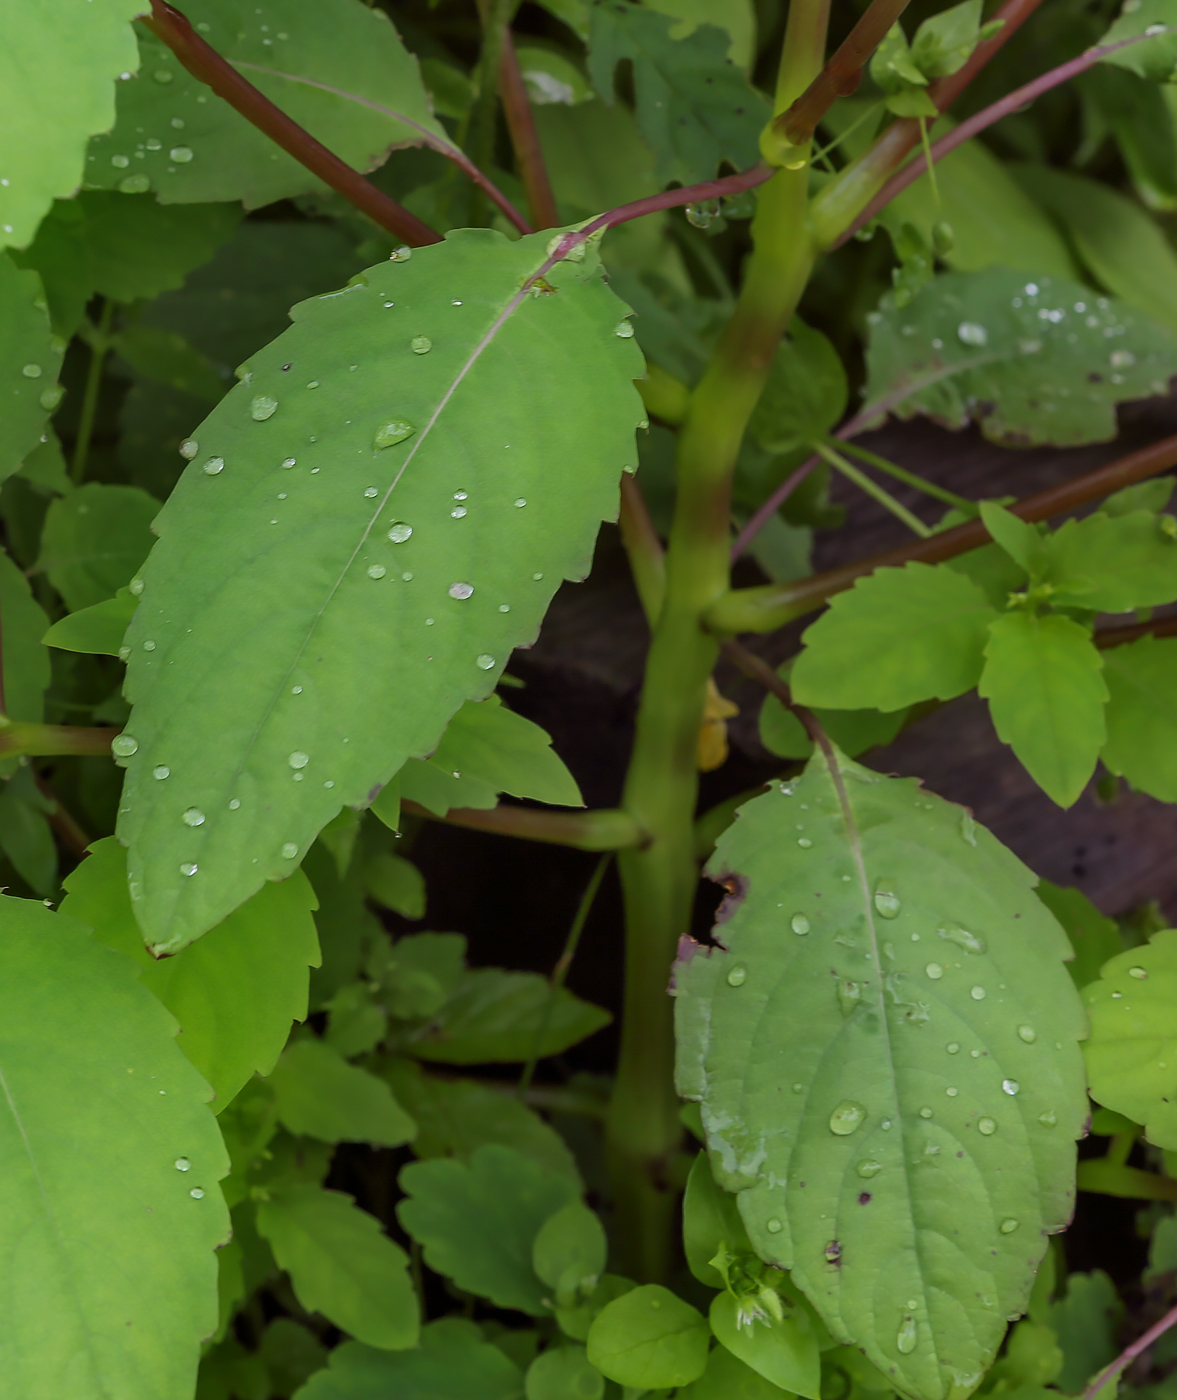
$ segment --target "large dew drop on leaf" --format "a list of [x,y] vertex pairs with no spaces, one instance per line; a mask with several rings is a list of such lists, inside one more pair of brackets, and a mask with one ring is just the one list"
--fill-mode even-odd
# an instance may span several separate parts
[[766,1260],[789,1269],[837,1339],[857,1344],[900,1392],[924,1400],[965,1396],[977,1386],[1002,1340],[1007,1317],[1024,1307],[1048,1234],[1065,1226],[1074,1201],[1074,1143],[1087,1112],[1081,1059],[1084,1014],[1062,961],[1070,954],[1064,933],[1034,895],[1032,874],[962,809],[922,791],[914,780],[883,779],[834,752],[836,760],[817,753],[801,777],[751,802],[720,842],[710,869],[739,892],[717,932],[722,948],[683,959],[676,968],[680,1092],[701,1102],[713,1169],[737,1199],[753,1245]]
[[618,478],[635,461],[634,430],[643,413],[631,380],[643,371],[621,304],[605,286],[593,257],[557,264],[534,289],[523,286],[544,264],[550,234],[517,241],[477,229],[371,270],[352,287],[296,307],[294,326],[250,361],[244,379],[192,435],[192,463],[155,523],[161,537],[142,573],[140,607],[128,633],[131,720],[114,748],[129,766],[118,833],[130,848],[129,879],[138,919],[155,951],[174,951],[213,926],[264,882],[291,873],[319,830],[346,804],[364,805],[409,757],[426,757],[461,703],[491,691],[513,647],[530,642],[559,583],[586,573],[599,521],[616,513]]

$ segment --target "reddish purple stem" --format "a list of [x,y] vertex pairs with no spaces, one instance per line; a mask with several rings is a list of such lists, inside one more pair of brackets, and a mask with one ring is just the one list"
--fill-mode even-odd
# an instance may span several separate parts
[[1115,1361],[1098,1373],[1083,1391],[1080,1400],[1093,1400],[1104,1386],[1118,1376],[1143,1352],[1177,1323],[1177,1307],[1174,1307],[1136,1341],[1126,1348]]

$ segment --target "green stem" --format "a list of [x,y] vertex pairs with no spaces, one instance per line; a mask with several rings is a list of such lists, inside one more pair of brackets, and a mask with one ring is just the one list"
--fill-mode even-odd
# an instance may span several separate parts
[[836,443],[838,450],[852,455],[890,476],[911,486],[928,496],[956,508],[969,513],[970,517],[976,514],[976,503],[960,496],[879,455],[848,440],[835,439],[830,441],[831,446]]
[[929,538],[934,532],[889,493],[827,444],[821,442],[814,444],[814,450],[833,467],[881,505],[921,538]]
[[[443,821],[460,827],[592,851],[609,851],[645,843],[648,837],[631,815],[623,810],[605,809],[578,812],[502,805],[489,809],[452,808],[443,819],[415,802],[404,800],[401,810],[413,816]],[[0,754],[3,744],[4,732],[0,732]]]
[[[627,925],[625,1003],[618,1068],[607,1121],[607,1145],[623,1270],[643,1280],[663,1279],[669,1274],[675,1195],[669,1167],[683,1135],[674,1087],[673,1005],[667,983],[678,940],[688,931],[697,877],[693,820],[698,788],[697,750],[707,685],[719,648],[701,625],[705,610],[729,588],[731,478],[746,425],[765,381],[770,363],[805,286],[814,256],[806,219],[808,170],[780,170],[763,188],[753,226],[754,250],[736,309],[692,398],[679,436],[677,504],[666,556],[666,594],[654,628],[623,804],[652,839],[644,851],[628,850],[619,856]],[[822,67],[828,0],[792,0],[775,108],[785,110]]]
[[495,127],[499,90],[499,79],[506,34],[519,0],[479,0],[479,9],[482,16],[483,36],[477,72],[477,89],[469,121],[467,151],[476,167],[487,171],[493,162]]
[[114,305],[111,299],[104,299],[99,321],[89,337],[90,360],[80,413],[79,424],[69,476],[74,485],[80,485],[83,480],[97,411],[105,359],[109,347]]
[[17,721],[0,728],[0,756],[5,758],[14,756],[109,755],[112,741],[119,731],[108,727],[83,727],[63,726]]

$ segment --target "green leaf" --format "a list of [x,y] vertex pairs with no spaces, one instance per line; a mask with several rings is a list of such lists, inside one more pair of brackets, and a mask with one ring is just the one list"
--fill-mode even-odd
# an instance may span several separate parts
[[258,1230],[269,1242],[279,1265],[289,1274],[298,1302],[310,1312],[317,1312],[368,1346],[397,1350],[418,1345],[420,1331],[419,1308],[404,1251],[383,1233],[378,1219],[356,1207],[351,1196],[310,1186],[295,1186],[279,1192],[257,1205]]
[[406,919],[417,920],[424,917],[426,909],[426,891],[424,879],[418,869],[405,859],[388,852],[375,852],[364,863],[363,876],[368,893],[381,905],[400,914]]
[[958,572],[912,562],[901,569],[883,568],[860,580],[852,589],[834,596],[826,612],[803,634],[804,647],[791,672],[792,693],[799,704],[842,709],[871,708],[889,712],[929,698],[950,699],[972,688],[980,677],[988,624],[995,614],[978,586]]
[[474,969],[467,971],[451,997],[430,1024],[407,1047],[416,1057],[437,1062],[463,1065],[493,1062],[524,1062],[537,1052],[542,1057],[558,1054],[609,1024],[609,1012],[582,1000],[562,987],[554,990],[546,979],[538,974],[492,969]]
[[41,640],[46,645],[69,651],[92,654],[118,655],[126,631],[137,605],[137,601],[126,588],[120,588],[114,597],[67,615],[51,626]]
[[1096,1373],[1115,1359],[1120,1349],[1116,1339],[1124,1311],[1113,1282],[1101,1269],[1088,1273],[1070,1273],[1066,1283],[1066,1296],[1049,1305],[1049,1321],[1063,1354],[1063,1366],[1055,1382],[1064,1394],[1078,1394]]
[[[912,59],[910,46],[902,26],[897,21],[890,29],[872,56],[869,66],[870,77],[888,96],[908,93],[913,88],[923,88],[929,81]],[[929,104],[934,112],[934,104]]]
[[1099,511],[1082,520],[1070,520],[1046,538],[1046,581],[1052,588],[1050,603],[1115,614],[1171,602],[1177,597],[1177,520],[1142,509],[1114,516]]
[[1068,968],[1077,987],[1082,988],[1096,979],[1103,964],[1122,949],[1123,943],[1118,926],[1115,921],[1104,916],[1080,890],[1055,885],[1043,879],[1036,888],[1038,896],[1062,926],[1074,951],[1074,960],[1068,963]]
[[217,1112],[223,1111],[255,1072],[270,1074],[289,1035],[292,1022],[306,1017],[309,966],[318,966],[319,948],[313,919],[314,897],[304,877],[266,886],[200,942],[175,957],[157,962],[147,953],[134,918],[127,882],[125,852],[114,837],[94,843],[87,857],[64,882],[68,893],[61,910],[93,927],[97,940],[132,958],[141,970],[141,982],[175,1015],[181,1026],[178,1045],[214,1088]]
[[387,995],[388,1008],[392,1017],[410,1021],[434,1017],[457,988],[465,973],[466,939],[458,934],[423,933],[400,938],[384,955],[382,964],[371,966]]
[[415,1124],[394,1099],[387,1085],[375,1076],[347,1062],[324,1042],[310,1038],[297,1041],[285,1051],[270,1077],[276,1101],[278,1118],[292,1133],[305,1134],[327,1142],[354,1141],[392,1147],[408,1142],[415,1133]]
[[1069,808],[1076,801],[1092,775],[1106,736],[1104,706],[1109,694],[1102,675],[1103,662],[1087,628],[1062,615],[1038,616],[1020,609],[1000,616],[992,623],[978,693],[989,702],[990,714],[1000,740],[1010,745],[1031,776],[1058,805]]
[[550,1314],[550,1291],[536,1275],[531,1262],[535,1238],[548,1217],[577,1197],[577,1187],[565,1176],[546,1172],[520,1153],[495,1143],[477,1147],[467,1165],[449,1158],[412,1163],[401,1170],[399,1181],[407,1196],[396,1208],[401,1226],[422,1245],[428,1266],[463,1288],[501,1306],[540,1316]]
[[[434,118],[413,56],[406,51],[385,14],[345,0],[267,0],[263,13],[266,23],[245,26],[234,0],[190,0],[185,12],[205,39],[271,100],[345,162],[365,172],[382,163],[391,147],[423,144],[449,148],[450,141]],[[90,188],[152,190],[163,203],[241,200],[247,209],[325,188],[309,171],[224,102],[211,103],[206,86],[190,75],[168,47],[145,31],[140,31],[140,77],[119,89],[117,121],[109,134],[91,141],[84,178]],[[155,144],[142,142],[143,131],[158,134]]]
[[[830,710],[815,706],[813,713],[833,742],[851,758],[872,748],[889,743],[903,727],[909,712],[907,708],[885,713],[875,710]],[[768,695],[762,705],[759,720],[759,736],[765,747],[778,756],[792,758],[809,758],[814,744],[795,715],[786,709],[775,696]]]
[[34,598],[28,580],[6,552],[0,549],[0,617],[3,621],[0,641],[7,718],[41,722],[44,711],[44,693],[50,682],[50,657],[41,642],[50,621]]
[[749,431],[765,450],[782,454],[807,446],[826,435],[844,414],[849,396],[847,377],[839,355],[826,335],[794,317],[788,332],[774,356],[766,383],[749,423]]
[[736,1298],[725,1290],[712,1299],[709,1326],[721,1345],[766,1379],[789,1392],[816,1400],[819,1394],[821,1365],[817,1341],[803,1310],[795,1309],[779,1321],[772,1318],[752,1318],[744,1323]]
[[377,816],[392,829],[398,829],[401,800],[412,801],[440,818],[454,808],[489,809],[497,805],[497,796],[493,787],[458,770],[445,770],[431,760],[409,759],[390,787],[397,799],[395,814],[389,807],[388,788],[384,789],[373,806]]
[[740,1217],[736,1197],[716,1183],[705,1153],[698,1153],[688,1177],[683,1203],[683,1241],[688,1267],[695,1278],[712,1288],[723,1288],[725,1279],[713,1262],[722,1251],[729,1254],[752,1253],[752,1248]]
[[587,1339],[588,1360],[604,1375],[622,1385],[645,1389],[683,1386],[699,1378],[706,1365],[709,1337],[709,1326],[699,1311],[661,1285],[647,1285],[633,1289],[607,1305],[595,1319]]
[[1168,1151],[1177,1150],[1177,1105],[1172,1094],[1172,1063],[1177,1051],[1177,1026],[1172,1015],[1177,996],[1177,930],[1163,930],[1153,935],[1148,944],[1122,952],[1103,966],[1099,980],[1082,991],[1090,1020],[1090,1036],[1084,1046],[1091,1095],[1100,1103],[1143,1125],[1148,1141]]
[[175,209],[158,203],[153,196],[90,191],[55,203],[38,229],[32,245],[12,258],[19,266],[33,268],[40,274],[55,326],[62,334],[72,334],[81,322],[87,302],[97,293],[123,303],[154,298],[163,292],[179,288],[190,271],[205,262],[232,233],[240,218],[240,211],[223,203]]
[[670,39],[672,21],[661,13],[619,0],[592,6],[588,66],[593,84],[608,104],[614,100],[615,68],[626,59],[633,63],[637,120],[643,136],[658,156],[658,175],[663,184],[675,178],[686,185],[714,178],[723,159],[741,170],[757,162],[759,132],[771,115],[768,103],[726,55],[730,40],[725,32],[705,23],[683,40]]
[[20,5],[6,10],[0,29],[0,128],[5,134],[5,184],[0,188],[0,245],[27,246],[53,199],[73,194],[81,179],[85,142],[94,133],[110,129],[114,118],[116,77],[130,77],[138,62],[130,20],[141,11],[141,0],[69,0],[61,6]]
[[982,0],[963,0],[963,2],[931,16],[919,25],[911,45],[911,60],[926,79],[936,79],[956,73],[970,57],[979,42],[982,14]]
[[581,1297],[592,1293],[604,1271],[608,1252],[608,1243],[599,1217],[579,1200],[573,1200],[549,1217],[538,1232],[533,1245],[532,1262],[536,1275],[554,1290],[558,1307],[571,1307]]
[[208,1088],[176,1048],[174,1020],[141,986],[127,961],[94,943],[81,925],[34,902],[5,898],[0,901],[0,1017],[5,1029],[0,1065],[4,1086],[0,1149],[5,1165],[0,1250],[20,1268],[11,1278],[0,1347],[6,1389],[25,1400],[118,1395],[133,1400],[192,1393],[200,1342],[217,1327],[216,1247],[228,1239],[228,1216],[216,1185],[229,1166],[207,1102]]
[[119,588],[128,584],[155,542],[150,526],[160,509],[160,503],[138,487],[91,482],[52,502],[46,517],[37,569],[45,572],[72,612],[114,598]]
[[317,1374],[296,1395],[295,1400],[386,1400],[395,1394],[397,1400],[506,1400],[524,1400],[523,1375],[500,1349],[482,1340],[477,1328],[461,1319],[451,1318],[431,1323],[422,1329],[421,1344],[417,1349],[395,1352],[379,1351],[351,1341],[331,1350],[328,1369]]
[[43,433],[48,415],[63,395],[57,380],[61,368],[63,345],[51,334],[41,282],[35,273],[17,268],[9,256],[0,252],[0,390],[6,410],[0,420],[0,482],[17,470],[23,459],[35,449]]
[[1032,523],[1026,522],[995,501],[982,501],[979,508],[982,522],[995,543],[1031,577],[1037,580],[1045,570],[1050,555],[1043,531]]
[[1129,45],[1103,57],[1101,62],[1126,69],[1152,81],[1169,83],[1173,81],[1177,70],[1177,13],[1171,0],[1141,0],[1140,4],[1128,10],[1121,10],[1120,15],[1097,42],[1099,47],[1117,44],[1127,39],[1145,35],[1155,27],[1160,27],[1155,36]]
[[228,387],[219,374],[215,365],[176,333],[141,324],[134,324],[125,327],[111,338],[111,347],[118,355],[141,379],[166,386],[200,401],[206,406],[217,403]]
[[704,1374],[688,1388],[680,1392],[680,1400],[778,1400],[786,1393],[749,1367],[721,1345],[710,1352]]
[[1068,446],[1115,437],[1115,403],[1167,392],[1168,379],[1177,371],[1177,334],[1124,305],[1063,278],[1025,275],[1008,269],[993,267],[973,273],[950,272],[934,278],[900,310],[887,295],[869,321],[867,405],[906,419],[920,412],[955,430],[975,421],[989,440],[1019,446],[1046,444]]
[[653,0],[652,4],[647,0],[648,6],[679,21],[670,31],[671,38],[677,40],[688,36],[704,23],[711,24],[726,31],[730,41],[729,53],[733,62],[746,72],[751,66],[756,56],[756,12],[753,0]]
[[20,876],[35,893],[43,897],[52,893],[56,881],[58,861],[56,843],[46,816],[56,810],[54,801],[45,797],[35,785],[31,770],[19,767],[0,789],[0,847]]
[[721,838],[708,869],[738,878],[745,895],[717,930],[721,948],[680,961],[675,970],[679,1091],[701,1101],[712,1167],[720,1184],[739,1193],[740,1213],[758,1255],[790,1272],[837,1340],[855,1344],[905,1394],[929,1400],[956,1394],[993,1360],[1009,1316],[1025,1305],[1048,1232],[1062,1228],[1073,1210],[1074,1147],[1088,1113],[1077,1040],[1084,1028],[1081,1006],[1061,962],[1069,952],[1063,932],[1032,894],[1032,875],[964,810],[922,791],[914,780],[884,779],[837,755],[837,768],[819,753],[800,777],[747,804]]
[[[512,243],[490,230],[465,230],[438,245],[371,270],[348,291],[301,306],[294,326],[251,362],[247,377],[196,431],[196,457],[155,523],[161,538],[144,570],[145,591],[130,633],[130,731],[139,747],[125,783],[120,836],[130,846],[132,878],[144,891],[137,913],[155,951],[174,951],[203,932],[268,878],[281,877],[343,804],[364,805],[408,758],[430,752],[461,701],[489,694],[513,646],[530,640],[561,577],[586,572],[598,521],[616,510],[619,470],[634,459],[633,430],[642,409],[631,379],[641,370],[639,353],[618,330],[624,308],[605,287],[592,260],[559,263],[545,275],[552,294],[526,294],[519,285],[543,265],[550,233]],[[159,792],[149,773],[160,762],[173,770],[172,792],[209,815],[197,832],[158,817]],[[411,348],[419,335],[433,343],[427,354]],[[536,396],[560,411],[535,413]],[[528,397],[515,392],[522,375],[532,387]],[[413,424],[403,439],[390,423]]]
[[1177,640],[1146,637],[1109,650],[1104,655],[1104,672],[1109,694],[1107,713],[1107,741],[1100,757],[1109,770],[1126,778],[1136,788],[1166,802],[1177,801],[1177,647]]
[[551,1347],[539,1355],[531,1364],[525,1378],[526,1400],[602,1400],[605,1389],[605,1377],[589,1363],[584,1346],[559,1345]]
[[485,783],[498,792],[558,805],[583,806],[583,800],[574,778],[551,747],[551,738],[537,725],[503,706],[494,694],[480,703],[466,702],[451,719],[431,760],[433,765]]
[[511,1147],[547,1171],[561,1173],[580,1185],[580,1176],[573,1156],[558,1133],[511,1093],[473,1080],[441,1078],[426,1074],[411,1060],[392,1060],[382,1070],[396,1097],[419,1126],[411,1147],[418,1158],[453,1157],[468,1164],[475,1149],[488,1142]]
[[327,1364],[329,1354],[311,1330],[286,1317],[278,1317],[268,1324],[262,1337],[258,1353],[266,1364],[273,1394],[281,1396],[289,1396],[314,1373]]

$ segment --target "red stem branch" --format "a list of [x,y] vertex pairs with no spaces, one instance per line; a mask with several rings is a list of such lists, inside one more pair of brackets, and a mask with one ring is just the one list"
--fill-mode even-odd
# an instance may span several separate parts
[[1081,1400],[1093,1400],[1107,1384],[1118,1376],[1141,1354],[1177,1323],[1177,1307],[1173,1307],[1136,1341],[1126,1348],[1113,1362],[1098,1373],[1082,1392]]
[[555,227],[560,221],[533,114],[509,28],[504,35],[499,78],[500,96],[506,121],[526,194],[532,224],[539,229]]

